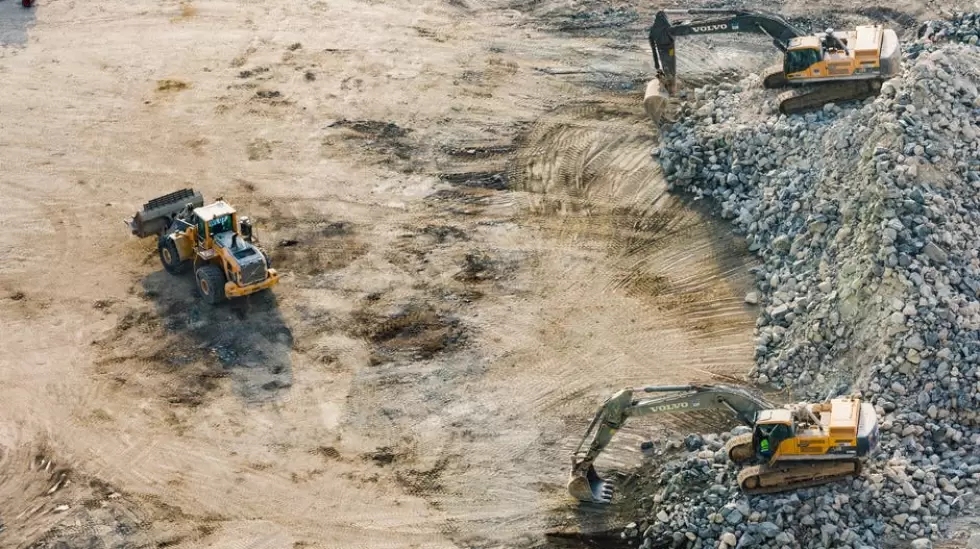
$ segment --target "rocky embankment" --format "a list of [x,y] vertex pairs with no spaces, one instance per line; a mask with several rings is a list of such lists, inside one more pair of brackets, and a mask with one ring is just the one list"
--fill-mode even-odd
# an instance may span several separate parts
[[879,450],[854,481],[770,496],[744,497],[735,486],[736,468],[728,463],[721,446],[730,435],[688,439],[688,458],[667,464],[642,506],[648,514],[623,532],[643,549],[664,543],[691,548],[784,548],[878,547],[892,539],[922,549],[943,538],[945,520],[962,512],[973,512],[980,476],[980,103],[980,13],[924,24],[918,40],[904,47],[903,74],[885,83],[880,96],[861,103],[826,106],[822,111],[787,117],[777,113],[773,95],[762,90],[757,76],[692,91],[684,118],[663,132],[662,147],[655,152],[674,190],[712,199],[762,261],[756,271],[758,286],[745,300],[759,306],[754,381],[790,389],[799,400],[819,400],[842,393],[860,393],[877,407],[882,434]]

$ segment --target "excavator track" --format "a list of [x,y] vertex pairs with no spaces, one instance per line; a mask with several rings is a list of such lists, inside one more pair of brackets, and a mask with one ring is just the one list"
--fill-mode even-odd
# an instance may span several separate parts
[[767,89],[774,89],[789,87],[789,81],[786,79],[782,64],[775,64],[764,69],[761,73],[763,87]]
[[881,81],[876,79],[864,80],[846,81],[807,86],[782,93],[778,97],[780,112],[787,115],[800,113],[820,108],[831,102],[835,103],[856,100],[860,100],[877,95],[880,91]]
[[753,437],[751,432],[733,437],[727,441],[725,448],[726,454],[732,463],[740,463],[751,460],[754,456],[754,450],[752,445]]
[[739,488],[747,495],[768,494],[821,485],[858,476],[861,471],[861,462],[856,459],[813,461],[799,462],[786,462],[772,466],[764,465],[745,467],[738,475]]

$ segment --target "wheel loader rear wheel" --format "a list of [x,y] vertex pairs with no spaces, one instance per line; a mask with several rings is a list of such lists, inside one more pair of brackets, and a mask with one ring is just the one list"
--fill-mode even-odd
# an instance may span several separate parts
[[161,237],[158,242],[158,250],[161,262],[166,271],[175,275],[185,273],[190,266],[190,262],[180,260],[176,244],[171,238]]
[[224,286],[226,281],[222,269],[218,266],[209,264],[201,267],[196,271],[196,276],[198,289],[205,301],[211,304],[216,304],[226,299]]

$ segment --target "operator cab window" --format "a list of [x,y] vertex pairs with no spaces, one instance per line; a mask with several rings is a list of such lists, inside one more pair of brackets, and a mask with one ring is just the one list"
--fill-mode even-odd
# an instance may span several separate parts
[[201,219],[194,216],[191,221],[197,226],[197,233],[196,237],[198,241],[203,241],[205,237],[206,231],[206,227],[205,222]]
[[804,49],[787,51],[784,66],[784,73],[788,74],[800,72],[821,61],[821,55],[818,49],[807,48],[809,49]]
[[792,437],[793,433],[791,427],[784,424],[780,424],[775,426],[770,436],[772,438],[779,441],[785,440]]
[[209,227],[212,235],[214,235],[233,230],[232,221],[232,215],[224,215],[213,219],[208,222]]

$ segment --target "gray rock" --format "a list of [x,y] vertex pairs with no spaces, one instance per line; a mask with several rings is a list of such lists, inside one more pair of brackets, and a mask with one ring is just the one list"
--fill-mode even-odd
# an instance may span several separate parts
[[837,525],[833,524],[825,524],[820,527],[820,532],[821,540],[824,546],[829,546],[831,541],[836,535],[838,531]]
[[941,265],[946,263],[948,259],[947,253],[934,243],[930,242],[923,247],[923,253],[932,261]]
[[930,539],[926,538],[919,538],[912,541],[910,545],[911,549],[932,549],[933,545]]
[[693,451],[700,450],[704,445],[704,441],[702,437],[696,434],[691,434],[686,437],[684,442],[685,446],[688,451]]
[[774,538],[781,533],[782,530],[779,526],[772,522],[767,522],[760,523],[759,528],[760,532],[767,538]]
[[789,313],[790,309],[787,305],[783,304],[773,308],[770,313],[773,318],[778,320],[784,318]]
[[789,251],[792,243],[791,239],[786,235],[781,235],[772,240],[772,247],[776,250],[784,253]]

